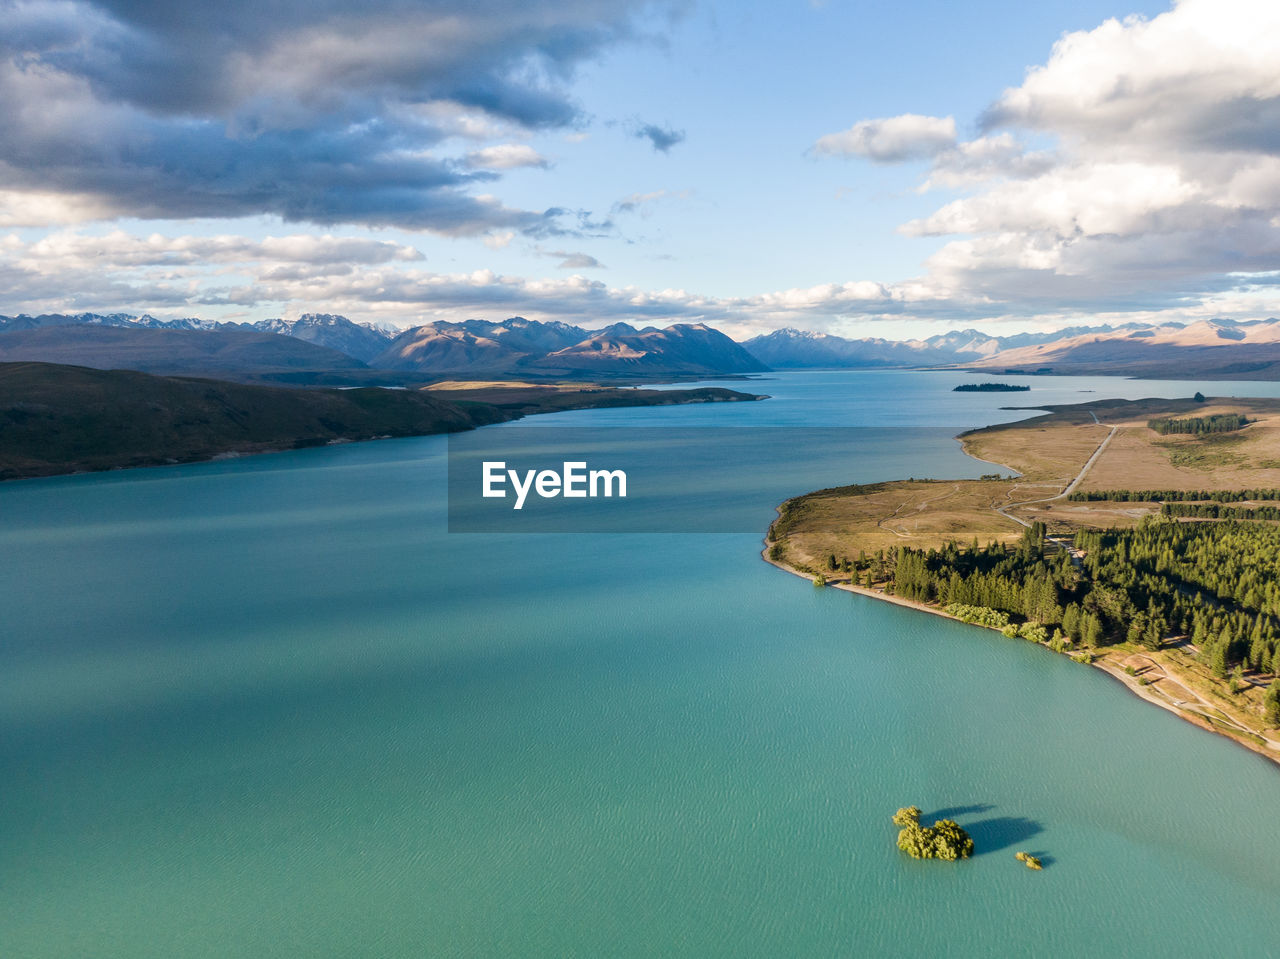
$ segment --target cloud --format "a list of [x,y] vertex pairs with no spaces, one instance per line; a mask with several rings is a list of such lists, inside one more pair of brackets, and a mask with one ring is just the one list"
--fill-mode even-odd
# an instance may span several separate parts
[[[918,324],[1032,323],[1048,327],[1096,319],[1099,312],[1120,312],[1134,318],[1159,309],[1188,319],[1214,315],[1258,316],[1280,311],[1274,273],[1241,291],[1239,283],[1208,280],[1194,301],[1167,290],[1157,296],[1124,283],[1124,271],[1146,262],[1151,251],[1120,239],[1100,254],[1112,260],[1111,272],[1098,276],[1082,261],[1072,273],[1054,270],[1064,254],[1050,239],[1034,250],[1014,234],[952,242],[930,260],[928,276],[895,284],[866,281],[828,283],[737,297],[714,297],[682,289],[647,290],[631,286],[614,286],[577,274],[566,277],[515,277],[486,270],[447,274],[424,269],[418,250],[362,237],[290,235],[261,240],[235,236],[131,236],[119,230],[97,237],[69,230],[30,242],[13,235],[0,239],[0,312],[122,311],[205,317],[331,312],[403,326],[464,314],[497,317],[513,315],[593,324],[623,320],[651,323],[708,322],[739,338],[795,324],[864,337],[867,323]],[[1192,267],[1210,251],[1216,237],[1205,235],[1181,248],[1170,274]],[[565,260],[581,254],[555,249],[544,254]],[[1274,254],[1276,248],[1259,247],[1259,258]],[[1258,223],[1259,238],[1271,227]]]
[[35,189],[29,191],[0,189],[0,228],[27,227],[42,227],[80,223],[111,216],[111,208],[99,198],[82,194],[63,194]]
[[491,136],[505,128],[523,131],[570,127],[582,118],[567,89],[577,65],[632,37],[639,0],[482,0],[464,5],[383,0],[269,4],[232,0],[211,7],[202,0],[138,3],[127,0],[27,0],[6,5],[0,24],[0,189],[35,197],[22,218],[64,222],[70,209],[83,215],[164,218],[274,215],[291,222],[384,224],[460,236],[500,228],[539,233],[554,216],[478,200],[473,191],[495,173],[530,160],[500,146],[486,164],[458,163],[442,153],[446,136]]
[[[958,140],[955,119],[912,114],[863,122],[817,141],[814,153],[930,161],[921,188],[943,192],[932,211],[901,226],[906,235],[944,239],[915,278],[889,284],[858,280],[730,297],[609,285],[581,276],[529,277],[428,271],[411,248],[357,237],[280,238],[91,236],[73,231],[0,243],[0,310],[218,308],[344,312],[405,322],[460,311],[593,320],[705,321],[743,332],[787,324],[849,331],[862,322],[1067,323],[1099,316],[1261,316],[1280,313],[1280,72],[1280,5],[1240,0],[1183,0],[1160,17],[1114,20],[1062,38],[1019,86],[994,95],[973,139]],[[32,0],[8,6],[0,27],[0,191],[7,227],[123,212],[136,216],[276,214],[287,219],[398,225],[479,236],[497,248],[517,237],[599,233],[612,221],[569,207],[515,210],[488,193],[502,168],[443,157],[447,138],[468,138],[471,154],[517,145],[527,131],[576,123],[564,80],[582,59],[627,35],[627,8],[595,2],[520,5],[513,15],[539,36],[569,38],[548,54],[498,16],[506,8],[488,0],[467,6],[451,24],[417,4],[405,13],[406,33],[435,43],[419,63],[387,28],[392,8],[378,2],[368,23],[355,24],[340,0],[292,6],[283,16],[297,27],[253,35],[257,9],[233,0],[223,25],[221,7]],[[173,56],[199,44],[174,40],[207,29],[207,47],[190,53],[218,77],[211,89]],[[610,213],[636,214],[682,194],[659,190],[622,197]],[[554,240],[563,269],[590,269],[572,240]],[[385,61],[371,52],[386,41]]]
[[594,257],[584,253],[558,250],[559,251],[544,251],[542,255],[554,258],[558,258],[562,261],[556,265],[561,269],[591,269],[604,268],[603,264]]
[[168,237],[157,233],[142,238],[117,229],[101,236],[73,232],[54,233],[25,244],[12,237],[0,249],[0,272],[6,276],[8,295],[5,307],[12,312],[54,310],[95,309],[107,302],[114,308],[152,310],[170,306],[191,306],[224,301],[223,288],[229,277],[251,276],[273,281],[314,279],[325,276],[343,276],[370,267],[421,262],[422,254],[413,247],[374,239],[303,234],[255,239],[234,235]]
[[[0,244],[0,312],[151,310],[176,309],[187,315],[234,306],[250,309],[337,312],[361,316],[376,315],[405,323],[426,315],[445,315],[458,310],[495,314],[514,312],[535,318],[642,319],[648,321],[764,322],[771,318],[870,309],[899,314],[908,293],[873,283],[835,285],[734,299],[710,297],[683,290],[646,290],[628,286],[614,288],[579,275],[562,278],[505,276],[486,270],[446,275],[421,268],[421,255],[411,247],[366,238],[296,234],[259,240],[236,236],[132,236],[120,230],[97,236],[68,230],[28,242],[12,235]],[[602,268],[592,256],[571,250],[556,249],[539,252],[559,260],[559,269]]]
[[168,237],[158,234],[142,237],[116,230],[104,235],[88,235],[77,233],[59,233],[46,236],[25,247],[25,261],[57,263],[60,267],[87,268],[97,265],[117,269],[148,266],[240,264],[265,261],[299,264],[349,264],[363,265],[419,261],[424,258],[416,248],[384,241],[327,235],[299,234],[255,240],[236,235]]
[[894,163],[931,157],[956,146],[956,125],[953,117],[943,118],[913,114],[905,114],[894,117],[860,121],[847,130],[820,137],[813,146],[813,151],[821,155],[844,156],[863,156],[879,163]]
[[956,237],[927,260],[924,287],[1007,314],[1041,314],[1047,311],[1193,309],[1280,267],[1280,50],[1280,6],[1259,0],[1181,0],[1169,11],[1150,19],[1109,20],[1094,29],[1063,35],[1044,64],[1030,69],[1021,85],[1004,91],[978,121],[984,135],[965,142],[955,141],[952,121],[913,115],[865,122],[817,141],[816,152],[863,155],[882,161],[929,157],[933,163],[920,189],[960,191],[932,213],[901,225],[906,236]]
[[684,131],[652,124],[642,124],[632,134],[638,139],[647,139],[655,151],[666,153],[674,146],[682,142],[687,138]]
[[1145,141],[1154,151],[1170,145],[1194,151],[1275,153],[1280,147],[1280,81],[1274,66],[1280,50],[1280,8],[1266,0],[1183,0],[1170,11],[1150,20],[1139,17],[1107,21],[1093,30],[1068,34],[1056,43],[1047,64],[1031,69],[1021,86],[1007,90],[983,116],[985,128],[1018,127],[1048,131],[1075,141],[1097,145],[1116,135],[1128,149]]
[[671,199],[687,199],[692,195],[692,191],[688,190],[674,191],[662,189],[643,193],[638,192],[630,194],[614,203],[611,209],[613,213],[631,213],[638,212],[644,215],[659,201]]
[[935,155],[929,177],[921,187],[921,192],[938,187],[955,189],[973,186],[997,178],[1025,179],[1047,172],[1054,166],[1056,159],[1051,151],[1029,151],[1010,134],[1006,132],[960,143]]
[[522,144],[502,144],[484,148],[468,153],[465,159],[466,166],[473,169],[504,170],[529,167],[536,168],[546,168],[550,166],[549,161],[530,146]]

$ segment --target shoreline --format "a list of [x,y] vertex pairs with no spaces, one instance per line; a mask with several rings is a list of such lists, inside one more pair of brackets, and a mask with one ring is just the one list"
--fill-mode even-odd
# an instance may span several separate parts
[[[1134,695],[1173,714],[1183,720],[1204,730],[1221,736],[1280,766],[1280,742],[1268,739],[1260,733],[1237,734],[1218,726],[1202,715],[1180,708],[1177,704],[1155,695],[1149,686],[1138,681],[1139,677],[1125,672],[1123,667],[1107,659],[1105,652],[1086,664],[1099,670],[1119,682]],[[844,582],[830,582],[828,587],[941,617],[959,624],[1000,632],[994,627],[973,623],[967,623],[937,607]],[[760,555],[766,563],[812,584],[816,582],[812,577],[787,563],[770,558],[768,554],[772,542],[767,539]],[[1256,742],[1246,735],[1255,735],[1264,740],[1264,744]],[[1047,643],[1035,643],[1051,652]],[[1162,664],[1161,669],[1167,671]]]

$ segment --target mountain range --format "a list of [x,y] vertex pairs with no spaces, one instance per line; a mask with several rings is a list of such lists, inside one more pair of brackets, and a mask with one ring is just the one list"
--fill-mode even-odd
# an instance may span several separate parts
[[250,323],[213,322],[194,318],[162,320],[146,315],[84,313],[0,316],[0,361],[42,361],[173,374],[198,372],[290,382],[419,382],[453,377],[546,379],[578,376],[596,379],[732,375],[791,369],[959,368],[1008,373],[1114,374],[1136,376],[1280,379],[1280,319],[1243,321],[1216,319],[1187,324],[1096,326],[998,337],[973,329],[943,333],[922,339],[849,338],[785,328],[738,343],[706,324],[676,324],[663,329],[618,323],[598,329],[513,317],[503,320],[436,321],[401,331],[329,314],[305,314],[293,320],[268,319]]
[[[517,316],[503,321],[434,322],[399,332],[329,314],[306,314],[294,320],[269,319],[251,323],[212,322],[195,319],[162,320],[146,316],[85,314],[0,317],[0,361],[37,361],[170,374],[212,373],[237,377],[285,374],[294,371],[366,373],[389,370],[419,381],[451,376],[525,376],[544,379],[559,376],[619,377],[706,376],[762,372],[769,368],[724,334],[704,324],[676,324],[665,329],[633,327],[623,323],[592,330],[557,322],[530,321]],[[354,378],[369,383],[367,374]]]
[[679,324],[663,329],[651,328],[639,329],[622,322],[594,331],[559,323],[544,323],[516,317],[500,323],[475,320],[461,323],[436,322],[404,331],[370,362],[377,368],[423,372],[492,373],[528,373],[532,375],[616,374],[741,374],[767,371],[768,367],[727,336],[703,324]]
[[1116,326],[1076,327],[1056,331],[994,336],[972,329],[941,334],[924,339],[893,341],[879,338],[851,339],[808,331],[785,329],[744,341],[743,347],[774,369],[859,368],[959,368],[1008,373],[1104,374],[1154,378],[1214,377],[1228,379],[1280,379],[1280,318],[1245,321],[1222,319],[1155,325],[1132,323]]

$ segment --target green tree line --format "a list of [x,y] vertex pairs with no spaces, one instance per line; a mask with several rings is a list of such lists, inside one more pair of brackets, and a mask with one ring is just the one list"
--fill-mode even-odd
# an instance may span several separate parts
[[1073,545],[1083,553],[1077,566],[1065,550],[1047,550],[1044,525],[1036,522],[1012,548],[997,544],[963,547],[951,542],[941,549],[920,550],[902,546],[866,560],[868,578],[877,570],[894,595],[957,609],[967,621],[1005,627],[1008,633],[1048,641],[1057,648],[1080,645],[1090,647],[1125,641],[1156,649],[1172,636],[1188,636],[1215,674],[1225,678],[1235,666],[1268,673],[1280,667],[1280,527],[1228,520],[1211,524],[1189,524],[1152,517],[1132,530],[1078,531]]
[[1204,435],[1236,431],[1242,428],[1250,422],[1242,413],[1226,413],[1201,417],[1179,418],[1160,418],[1149,420],[1147,426],[1161,435],[1180,434]]
[[1243,490],[1132,490],[1076,491],[1068,495],[1067,500],[1077,502],[1109,501],[1114,502],[1190,502],[1203,501],[1229,503],[1248,501],[1263,501],[1280,500],[1280,488],[1259,488]]
[[1214,503],[1166,503],[1162,504],[1161,515],[1168,517],[1276,521],[1280,519],[1280,506],[1241,507]]

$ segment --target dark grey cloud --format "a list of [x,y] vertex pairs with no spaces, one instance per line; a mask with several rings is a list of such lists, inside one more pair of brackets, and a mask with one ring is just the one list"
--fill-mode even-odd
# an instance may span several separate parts
[[577,65],[632,35],[638,0],[231,0],[212,4],[204,0],[0,0],[0,187],[94,196],[122,214],[146,217],[231,216],[260,213],[319,223],[391,224],[455,234],[504,228],[546,232],[556,213],[513,210],[472,197],[473,188],[497,175],[428,153],[442,140],[440,110],[478,112],[525,130],[569,126],[581,118],[567,86]]
[[653,124],[643,124],[634,132],[634,136],[639,139],[648,139],[655,151],[667,152],[674,146],[682,142],[687,138],[685,132]]

